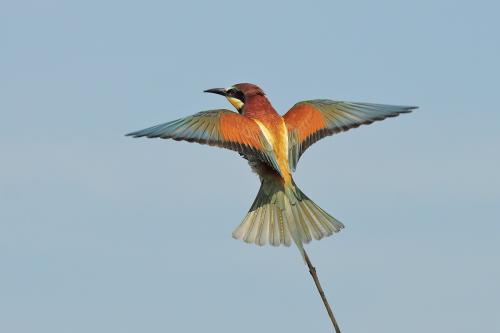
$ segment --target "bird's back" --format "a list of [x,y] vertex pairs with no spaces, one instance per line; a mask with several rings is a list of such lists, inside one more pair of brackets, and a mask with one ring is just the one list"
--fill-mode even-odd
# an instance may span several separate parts
[[286,183],[290,182],[291,177],[288,160],[288,133],[284,119],[279,115],[265,96],[257,95],[248,100],[243,111],[243,115],[255,121],[258,125],[266,138],[272,146],[276,159],[281,170],[282,176]]

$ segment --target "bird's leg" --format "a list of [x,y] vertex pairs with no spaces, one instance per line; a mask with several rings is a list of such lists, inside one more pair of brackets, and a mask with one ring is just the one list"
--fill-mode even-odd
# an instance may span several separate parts
[[325,307],[327,311],[333,325],[336,333],[341,333],[340,329],[335,318],[332,310],[325,295],[318,278],[315,267],[312,264],[305,250],[303,250],[303,255],[307,265],[309,269],[309,273],[310,273],[314,281],[318,291],[321,297]]

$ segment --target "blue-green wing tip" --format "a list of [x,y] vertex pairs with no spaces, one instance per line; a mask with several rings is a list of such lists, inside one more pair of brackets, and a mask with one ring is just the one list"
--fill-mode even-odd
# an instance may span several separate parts
[[136,138],[148,136],[151,134],[151,131],[149,131],[149,127],[148,129],[145,129],[132,132],[125,134],[125,136],[130,137]]
[[155,131],[162,128],[162,127],[167,124],[161,124],[154,126],[150,127],[140,130],[132,132],[125,134],[125,136],[130,136],[134,138],[143,137],[147,137],[151,138],[161,136],[156,134],[162,134],[160,133],[155,133]]
[[401,110],[397,112],[400,113],[410,113],[415,110],[418,109],[418,106],[401,106]]
[[133,131],[135,132],[131,132],[124,135],[124,136],[136,138],[140,137],[139,132],[141,131]]

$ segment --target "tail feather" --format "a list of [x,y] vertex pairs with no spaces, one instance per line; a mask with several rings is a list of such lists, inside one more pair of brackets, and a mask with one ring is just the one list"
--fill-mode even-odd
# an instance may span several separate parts
[[285,185],[278,178],[264,178],[260,190],[250,210],[240,225],[233,233],[234,238],[259,245],[264,245],[268,243],[274,246],[284,245],[289,247],[293,240],[301,250],[303,243],[309,243],[313,238],[319,240],[339,231],[344,228],[343,224],[327,213],[306,196],[295,184]]

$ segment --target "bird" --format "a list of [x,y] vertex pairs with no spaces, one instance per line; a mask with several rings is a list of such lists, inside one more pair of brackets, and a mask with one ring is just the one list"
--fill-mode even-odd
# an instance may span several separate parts
[[199,143],[233,150],[247,160],[252,170],[260,179],[261,185],[257,195],[247,214],[232,234],[234,238],[258,245],[289,246],[294,242],[304,256],[304,245],[313,239],[320,240],[344,229],[344,224],[321,208],[299,189],[292,176],[303,153],[312,145],[321,139],[332,135],[388,118],[411,112],[416,106],[389,105],[320,99],[307,100],[298,102],[282,116],[274,108],[262,89],[255,84],[247,83],[239,83],[226,88],[214,88],[203,91],[224,96],[236,110],[216,109],[201,112],[172,121],[126,134],[136,138],[143,137],[169,139]]

